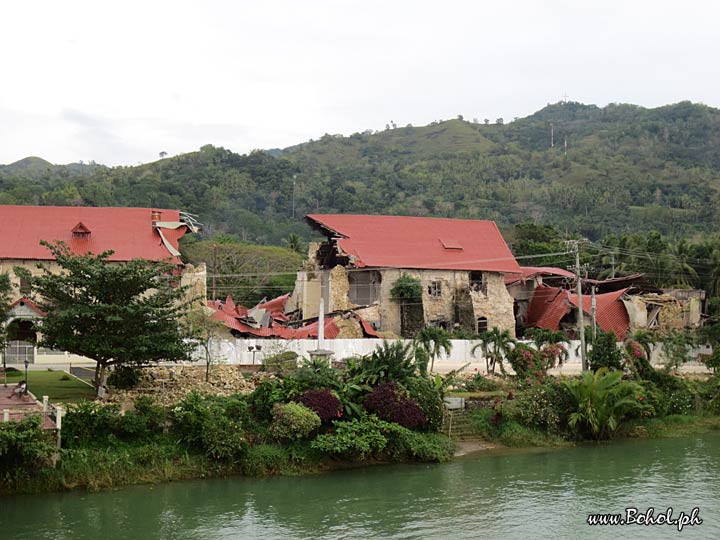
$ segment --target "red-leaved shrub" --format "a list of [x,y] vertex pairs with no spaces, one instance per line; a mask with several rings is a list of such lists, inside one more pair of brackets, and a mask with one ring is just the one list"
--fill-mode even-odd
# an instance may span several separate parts
[[315,412],[320,418],[322,422],[328,422],[342,416],[341,407],[341,401],[327,389],[317,390],[319,389],[309,389],[303,393],[299,400],[302,404]]
[[406,392],[394,382],[388,382],[380,385],[373,389],[371,393],[367,396],[364,402],[364,406],[369,412],[374,413],[383,420],[394,422],[406,428],[413,429],[422,426],[427,422],[427,418],[418,404],[408,396]]

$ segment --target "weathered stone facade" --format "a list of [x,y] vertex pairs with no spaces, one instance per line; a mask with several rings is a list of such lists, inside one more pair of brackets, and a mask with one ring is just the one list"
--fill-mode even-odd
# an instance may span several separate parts
[[478,332],[478,320],[484,319],[485,328],[490,329],[495,327],[515,333],[515,319],[513,311],[513,299],[507,291],[502,273],[482,272],[482,287],[471,285],[471,272],[454,270],[378,269],[367,270],[337,266],[331,270],[316,270],[312,272],[299,272],[293,297],[304,318],[317,317],[320,298],[325,288],[326,311],[350,309],[358,305],[350,301],[351,282],[348,278],[348,272],[375,272],[380,278],[374,277],[373,285],[376,289],[377,300],[370,305],[374,306],[363,310],[362,316],[375,325],[378,330],[401,335],[402,317],[400,304],[392,300],[391,290],[397,280],[404,274],[419,280],[422,287],[422,311],[425,325],[445,326],[448,330],[461,329],[471,332]]

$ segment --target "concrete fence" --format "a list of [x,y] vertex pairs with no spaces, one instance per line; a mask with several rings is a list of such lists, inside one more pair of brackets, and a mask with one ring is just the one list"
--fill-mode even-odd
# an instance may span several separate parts
[[[297,340],[253,339],[237,339],[233,341],[226,340],[213,344],[213,358],[232,364],[261,364],[264,358],[286,351],[296,352],[300,357],[310,358],[309,352],[318,349],[318,340],[314,339]],[[471,340],[451,340],[452,348],[450,355],[443,354],[435,362],[434,367],[437,372],[447,372],[471,363],[464,371],[485,371],[485,359],[479,347],[473,356],[472,349],[480,342]],[[380,339],[335,339],[324,341],[323,348],[334,352],[334,359],[339,360],[370,353],[384,342]],[[557,372],[575,373],[581,369],[580,341],[572,341],[569,346],[569,360]],[[652,362],[659,365],[663,361],[660,345],[656,345],[652,352]],[[696,358],[698,354],[709,354],[712,350],[704,346],[695,350],[691,355]],[[409,339],[403,342],[410,343]]]

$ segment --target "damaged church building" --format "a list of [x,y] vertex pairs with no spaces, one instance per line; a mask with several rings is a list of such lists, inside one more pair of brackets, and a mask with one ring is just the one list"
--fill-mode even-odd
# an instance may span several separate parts
[[[321,297],[326,312],[351,311],[383,335],[412,337],[424,326],[436,326],[452,331],[461,330],[470,333],[482,333],[494,327],[515,333],[514,301],[506,287],[504,277],[507,273],[520,274],[520,268],[494,222],[490,221],[394,216],[310,214],[304,220],[327,239],[321,243],[311,244],[308,261],[298,274],[294,291],[288,301],[286,312],[296,312],[299,318],[307,320],[318,316]],[[393,298],[391,292],[395,284],[404,275],[419,281],[422,291],[421,301],[403,302]]]

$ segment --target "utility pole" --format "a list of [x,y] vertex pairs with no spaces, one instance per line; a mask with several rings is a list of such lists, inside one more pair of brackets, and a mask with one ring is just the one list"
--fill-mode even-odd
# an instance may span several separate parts
[[591,300],[591,308],[592,330],[592,337],[593,343],[595,342],[597,329],[596,312],[596,286],[593,285],[591,288],[592,299]]
[[293,180],[292,201],[292,217],[294,220],[295,216],[295,196],[296,180],[296,176],[298,176],[294,174],[293,176]]
[[217,244],[213,244],[213,256],[212,273],[213,271],[212,280],[212,298],[214,302],[216,299],[216,285],[217,263]]
[[575,255],[576,290],[578,299],[578,312],[577,317],[578,327],[578,331],[580,335],[581,349],[581,355],[582,371],[586,371],[588,370],[584,322],[581,269],[579,251],[579,240],[568,241],[568,247],[574,251]]
[[550,124],[551,132],[551,142],[550,147],[553,148],[554,146],[554,123],[551,122]]
[[612,267],[611,274],[611,278],[614,279],[615,277],[615,254],[613,251],[611,254],[611,269]]

